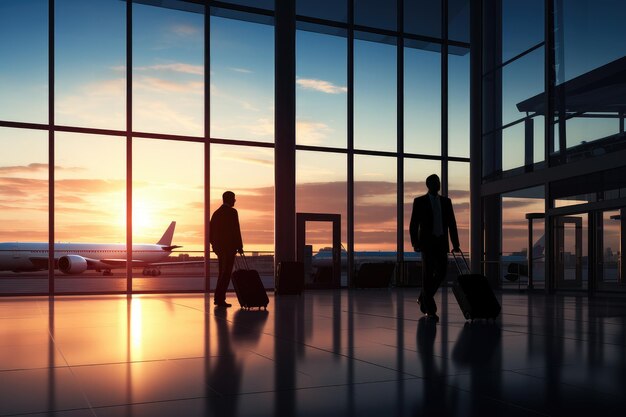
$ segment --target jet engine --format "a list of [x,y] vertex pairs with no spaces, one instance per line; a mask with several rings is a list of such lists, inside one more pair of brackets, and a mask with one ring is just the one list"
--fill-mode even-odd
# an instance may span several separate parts
[[59,270],[65,274],[79,274],[85,271],[88,267],[86,259],[81,256],[77,255],[67,255],[59,258],[58,263]]

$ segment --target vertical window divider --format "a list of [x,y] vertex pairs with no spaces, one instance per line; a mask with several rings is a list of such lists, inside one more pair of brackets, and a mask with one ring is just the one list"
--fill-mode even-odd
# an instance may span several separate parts
[[441,175],[441,194],[448,196],[448,106],[448,55],[448,41],[448,0],[442,0],[442,44],[441,67],[441,154],[442,158]]
[[347,101],[347,158],[347,235],[347,283],[348,287],[352,286],[354,275],[354,0],[348,0],[348,39],[347,80],[348,88]]
[[399,269],[396,273],[396,285],[398,280],[403,278],[404,246],[404,31],[403,18],[404,0],[397,0],[397,29],[398,33],[397,44],[397,91],[396,95],[397,99],[396,113],[397,119],[397,177],[396,181],[397,189],[396,211],[397,223],[397,241],[396,258]]
[[204,17],[204,257],[205,293],[210,293],[210,199],[211,195],[210,188],[211,184],[210,169],[210,125],[211,121],[210,116],[210,22],[210,7],[205,4]]
[[132,172],[133,168],[132,163],[133,156],[132,149],[132,128],[132,63],[132,0],[127,0],[126,7],[126,75],[127,78],[126,83],[126,246],[127,250],[126,259],[126,291],[127,295],[132,294],[132,261],[133,257],[132,250],[132,244],[133,240],[132,231]]
[[54,252],[55,232],[55,168],[55,115],[54,111],[55,91],[55,0],[49,0],[48,11],[48,81],[48,187],[48,291],[50,297],[54,296],[55,290],[55,256]]

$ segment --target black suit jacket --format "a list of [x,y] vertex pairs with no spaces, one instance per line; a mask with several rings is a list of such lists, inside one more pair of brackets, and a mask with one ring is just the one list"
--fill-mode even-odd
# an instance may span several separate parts
[[243,246],[237,209],[224,204],[214,212],[210,221],[210,240],[213,250],[216,254],[223,253],[230,253],[234,254],[237,250],[243,248]]
[[[432,207],[429,195],[427,194],[414,199],[409,231],[412,245],[416,250],[431,246],[433,243],[433,214]],[[448,241],[447,237],[449,233],[454,249],[460,246],[459,241],[457,227],[451,200],[448,198],[439,195],[442,213],[442,227],[447,243]],[[448,251],[450,250],[448,242]]]

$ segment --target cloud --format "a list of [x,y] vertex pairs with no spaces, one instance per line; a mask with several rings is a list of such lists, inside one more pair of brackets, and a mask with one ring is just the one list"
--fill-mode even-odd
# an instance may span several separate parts
[[134,84],[134,89],[161,93],[165,91],[170,92],[204,94],[204,84],[202,81],[192,82],[178,82],[166,80],[162,78],[142,76],[137,78]]
[[253,73],[253,71],[243,68],[229,67],[228,69],[235,72],[247,74]]
[[86,193],[90,194],[95,193],[99,193],[122,192],[126,190],[126,180],[112,180],[90,179],[65,179],[63,180],[59,180],[55,182],[55,190],[59,193]]
[[172,63],[170,64],[157,64],[149,66],[136,67],[132,68],[136,71],[169,71],[188,74],[204,76],[204,67],[201,65],[194,65],[182,63]]
[[199,27],[188,24],[179,24],[170,26],[170,31],[176,35],[183,37],[189,37],[201,34],[202,32],[201,28]]
[[347,93],[347,87],[342,86],[338,86],[328,81],[322,80],[312,79],[298,78],[296,81],[297,85],[303,88],[320,92],[328,94],[340,94]]
[[[17,166],[8,166],[0,167],[0,175],[7,175],[21,173],[19,174],[38,172],[43,172],[47,173],[49,165],[42,163],[30,163],[32,164]],[[76,167],[71,167],[55,166],[55,171],[80,171],[84,168]]]
[[323,143],[324,141],[333,131],[328,125],[320,122],[298,121],[296,123],[296,130],[299,143],[309,145],[318,145]]

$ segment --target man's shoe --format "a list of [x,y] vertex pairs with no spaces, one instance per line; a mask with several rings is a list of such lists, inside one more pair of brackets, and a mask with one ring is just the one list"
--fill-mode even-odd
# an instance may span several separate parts
[[214,301],[214,305],[216,305],[218,307],[226,307],[224,308],[231,307],[232,305],[232,304],[224,302],[219,302],[221,303],[215,302]]

